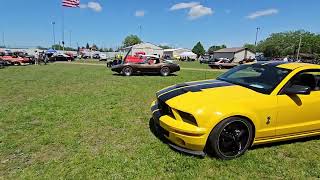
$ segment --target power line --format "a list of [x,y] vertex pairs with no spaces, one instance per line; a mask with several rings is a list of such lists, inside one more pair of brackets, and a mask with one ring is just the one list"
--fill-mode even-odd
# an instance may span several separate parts
[[56,40],[55,33],[55,23],[53,20],[52,24],[53,28],[52,26],[53,30],[53,48],[55,49]]
[[69,36],[69,43],[71,49],[72,46],[72,38],[71,40],[72,34],[72,30],[70,30],[69,33],[70,33]]
[[5,43],[5,34],[6,33],[2,32],[2,41],[4,48],[6,46]]

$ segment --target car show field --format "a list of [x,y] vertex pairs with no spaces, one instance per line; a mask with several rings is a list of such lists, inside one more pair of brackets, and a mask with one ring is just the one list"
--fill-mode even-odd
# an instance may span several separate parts
[[231,179],[259,179],[263,178],[280,179],[284,177],[290,179],[320,178],[320,168],[319,137],[305,139],[250,148],[246,154],[236,159],[228,161],[222,161],[209,156],[202,158],[181,153],[173,150],[153,133],[151,122],[150,105],[155,98],[155,92],[171,85],[184,82],[216,78],[222,72],[213,70],[199,71],[199,69],[207,70],[207,65],[202,65],[183,62],[179,64],[183,70],[167,77],[139,75],[128,77],[117,75],[103,65],[81,65],[73,63],[54,63],[44,66],[13,66],[0,70],[0,179],[49,179],[53,177],[60,179],[160,179]]

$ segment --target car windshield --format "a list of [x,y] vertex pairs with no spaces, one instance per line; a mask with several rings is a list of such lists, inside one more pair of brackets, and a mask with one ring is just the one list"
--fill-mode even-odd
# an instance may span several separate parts
[[254,64],[250,65],[242,65],[234,68],[218,77],[217,79],[220,80],[245,87],[264,94],[270,94],[276,87],[290,72],[290,70],[286,69],[284,69],[269,65],[257,64]]

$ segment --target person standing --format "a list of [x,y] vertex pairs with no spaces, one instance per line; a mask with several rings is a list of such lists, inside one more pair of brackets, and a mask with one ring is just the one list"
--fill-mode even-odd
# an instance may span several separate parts
[[39,59],[39,52],[37,51],[35,51],[35,57],[34,55],[35,61],[35,65],[38,65]]
[[47,65],[47,63],[49,60],[48,54],[45,54],[44,60],[44,64]]

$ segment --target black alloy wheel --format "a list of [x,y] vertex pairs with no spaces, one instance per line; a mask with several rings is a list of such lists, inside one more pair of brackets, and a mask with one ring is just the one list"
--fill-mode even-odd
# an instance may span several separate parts
[[208,140],[208,145],[213,154],[217,156],[218,158],[227,160],[236,158],[244,154],[247,149],[251,146],[253,139],[253,128],[251,124],[248,120],[242,118],[235,117],[229,118],[219,123],[214,129],[211,133]]
[[133,72],[133,69],[131,67],[127,66],[123,68],[122,73],[126,76],[131,76]]
[[165,66],[161,68],[160,72],[162,76],[168,76],[170,73],[170,68]]

